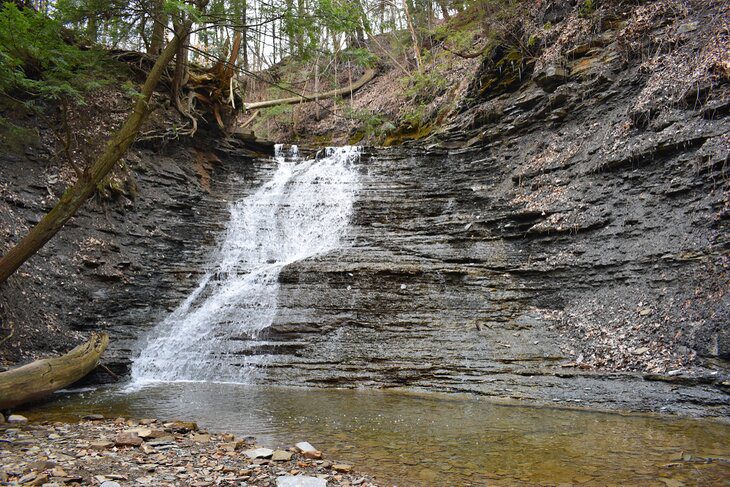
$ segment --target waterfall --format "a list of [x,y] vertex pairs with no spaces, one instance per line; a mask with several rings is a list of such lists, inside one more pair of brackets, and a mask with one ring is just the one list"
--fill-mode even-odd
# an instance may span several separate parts
[[271,325],[277,314],[278,276],[285,265],[336,249],[349,220],[358,180],[353,162],[360,157],[359,147],[326,148],[323,156],[310,159],[301,159],[295,146],[286,158],[280,145],[276,147],[277,169],[271,180],[252,195],[233,204],[223,240],[211,263],[210,271],[205,274],[197,287],[179,307],[153,328],[141,353],[132,366],[133,384],[155,381],[195,381],[246,382],[261,360],[261,355],[248,355],[247,351],[260,332]]

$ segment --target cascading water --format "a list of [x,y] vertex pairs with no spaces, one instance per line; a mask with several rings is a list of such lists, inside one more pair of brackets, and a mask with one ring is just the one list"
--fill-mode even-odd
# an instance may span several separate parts
[[232,205],[230,218],[224,239],[209,271],[202,279],[195,291],[173,312],[151,331],[149,340],[132,367],[133,384],[155,381],[195,381],[246,382],[260,357],[247,355],[247,348],[260,332],[271,325],[277,312],[278,277],[282,268],[288,264],[335,249],[349,221],[358,180],[356,171],[352,164],[359,156],[359,147],[328,148],[323,157],[301,160],[295,147],[284,158],[281,146],[277,146],[276,155],[278,167],[272,179],[254,194]]

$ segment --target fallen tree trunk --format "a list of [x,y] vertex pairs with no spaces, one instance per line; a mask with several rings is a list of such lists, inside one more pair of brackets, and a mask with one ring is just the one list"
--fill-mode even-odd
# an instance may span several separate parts
[[376,73],[375,69],[367,69],[361,78],[351,85],[341,88],[321,93],[312,94],[258,102],[244,103],[244,108],[247,110],[266,108],[280,105],[295,104],[330,98],[356,91],[374,78]]
[[109,339],[106,333],[94,333],[88,341],[62,356],[38,360],[24,366],[0,373],[0,409],[10,408],[25,403],[42,398],[79,380],[92,371],[98,364],[101,355],[108,345]]

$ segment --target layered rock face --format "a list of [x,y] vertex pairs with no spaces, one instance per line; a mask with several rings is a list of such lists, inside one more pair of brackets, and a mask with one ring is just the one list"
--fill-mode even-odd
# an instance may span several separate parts
[[[228,217],[228,204],[261,181],[256,174],[267,166],[253,167],[245,151],[214,154],[209,150],[181,144],[163,153],[142,149],[132,150],[124,162],[134,171],[134,196],[117,195],[112,201],[93,199],[35,256],[4,284],[0,294],[0,323],[14,331],[2,350],[4,360],[20,362],[66,349],[81,340],[80,332],[103,330],[109,332],[112,345],[105,354],[105,363],[118,374],[124,375],[142,334],[187,296],[206,266],[208,257]],[[8,185],[2,188],[2,229],[16,234],[7,236],[6,244],[16,240],[56,202],[52,195],[63,191],[64,185],[49,154],[29,152],[22,156],[4,155],[2,174]],[[100,370],[92,380],[111,381],[113,377]]]
[[[408,386],[475,392],[495,396],[646,409],[694,410],[699,404],[712,415],[728,412],[728,316],[727,236],[728,86],[725,78],[692,81],[678,75],[670,87],[642,62],[626,60],[627,31],[641,27],[625,22],[607,23],[604,30],[568,47],[560,62],[526,62],[510,71],[491,59],[473,83],[471,98],[444,133],[417,147],[374,151],[361,162],[362,187],[347,244],[338,252],[289,266],[282,274],[278,318],[258,352],[270,356],[266,380],[291,384]],[[672,39],[678,47],[663,59],[666,77],[687,70],[671,67],[683,55],[709,56],[697,30],[713,24],[711,12],[654,24],[638,43],[648,49],[658,39]]]
[[[678,82],[668,91],[636,56],[628,61],[623,27],[606,22],[605,29],[565,48],[569,55],[507,68],[496,59],[485,63],[466,101],[441,134],[417,145],[369,151],[359,163],[360,185],[352,221],[339,250],[287,266],[281,273],[276,322],[248,347],[266,364],[258,378],[269,383],[328,386],[408,386],[447,391],[468,391],[497,397],[602,407],[671,411],[722,416],[728,414],[728,210],[729,89],[726,79],[707,84]],[[98,205],[86,209],[2,291],[3,317],[42,325],[39,348],[53,349],[58,319],[36,319],[45,311],[80,330],[107,329],[111,335],[109,365],[123,375],[144,333],[185,298],[205,268],[227,217],[227,203],[251,194],[274,173],[271,160],[248,161],[236,153],[205,169],[188,147],[161,157],[141,151],[136,162],[140,197],[128,207]],[[654,23],[640,44],[645,47],[671,37],[679,47],[671,59],[701,53],[688,36],[713,24],[712,13]],[[9,174],[12,187],[29,188],[26,192],[5,192],[2,204],[13,210],[12,218],[33,222],[48,207],[37,196],[46,191],[30,173]]]

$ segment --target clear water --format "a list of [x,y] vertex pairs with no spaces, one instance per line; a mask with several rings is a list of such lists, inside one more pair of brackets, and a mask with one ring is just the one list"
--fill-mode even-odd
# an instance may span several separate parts
[[152,330],[132,368],[133,384],[137,385],[152,381],[207,380],[229,382],[246,382],[257,368],[251,366],[261,359],[261,355],[247,355],[247,349],[262,330],[270,326],[277,313],[278,278],[281,269],[288,264],[335,249],[349,221],[357,185],[357,173],[352,164],[360,155],[357,147],[343,147],[326,150],[322,157],[301,160],[295,147],[291,150],[287,158],[277,146],[278,168],[270,181],[249,197],[235,203],[230,209],[230,218],[223,240],[210,268],[192,294],[172,313]]
[[328,458],[354,463],[360,471],[376,475],[383,485],[418,486],[481,486],[488,485],[673,486],[692,485],[715,486],[730,485],[730,424],[661,417],[498,405],[477,397],[442,394],[419,394],[401,391],[314,389],[199,383],[156,384],[129,394],[113,390],[71,395],[26,413],[43,420],[77,419],[87,413],[101,413],[109,417],[121,416],[195,420],[205,429],[255,436],[262,445],[287,447],[303,439],[322,449]]

